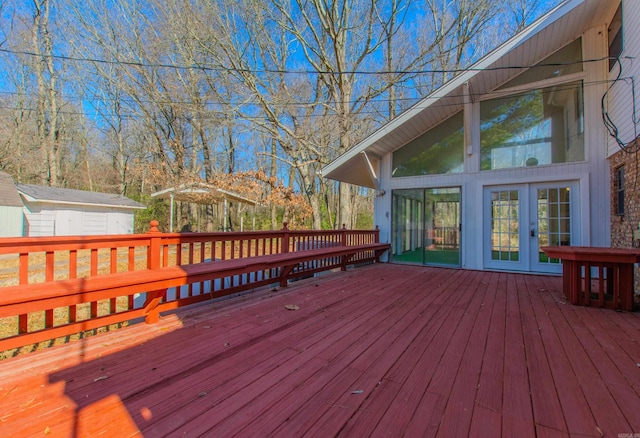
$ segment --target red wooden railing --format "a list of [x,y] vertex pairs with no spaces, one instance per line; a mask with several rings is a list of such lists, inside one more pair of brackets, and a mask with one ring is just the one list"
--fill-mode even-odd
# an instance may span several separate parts
[[[212,261],[244,258],[337,246],[353,246],[379,242],[379,230],[337,230],[315,231],[288,230],[286,225],[278,231],[207,233],[163,233],[158,230],[156,221],[152,221],[149,233],[133,235],[41,237],[35,238],[0,238],[0,294],[10,292],[15,295],[25,285],[43,284],[43,291],[53,282],[61,285],[66,280],[102,277],[106,275],[136,271],[149,275],[163,267],[191,265]],[[164,311],[207,300],[276,283],[274,269],[188,283],[184,286],[141,294],[137,293],[100,300],[74,295],[73,301],[48,297],[51,307],[38,302],[38,311],[27,310],[13,297],[10,303],[4,304],[0,295],[0,351],[57,338],[64,338],[80,332],[122,323],[145,316],[146,298],[157,296],[157,310]],[[296,267],[295,274],[301,277],[340,266],[340,258],[334,257],[305,262]],[[363,251],[352,258],[350,264],[374,260],[374,251]],[[22,309],[18,314],[15,309]]]

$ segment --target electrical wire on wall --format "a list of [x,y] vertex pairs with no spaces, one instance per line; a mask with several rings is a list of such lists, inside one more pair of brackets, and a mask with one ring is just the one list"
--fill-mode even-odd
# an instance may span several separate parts
[[[605,127],[610,137],[612,137],[621,150],[628,153],[637,153],[640,149],[640,145],[638,141],[638,123],[635,90],[635,82],[633,77],[626,78],[622,78],[622,74],[623,68],[620,59],[617,57],[613,58],[618,66],[618,73],[615,79],[612,81],[607,90],[602,96],[601,105],[602,116]],[[634,134],[632,139],[628,140],[621,139],[619,130],[609,114],[607,104],[609,94],[613,88],[620,82],[630,83],[632,96],[632,122]]]

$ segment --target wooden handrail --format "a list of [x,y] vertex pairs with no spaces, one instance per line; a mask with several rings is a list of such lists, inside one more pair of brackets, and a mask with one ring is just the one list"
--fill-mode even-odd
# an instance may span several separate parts
[[[16,326],[12,332],[0,334],[0,351],[58,337],[66,337],[79,331],[122,323],[143,316],[149,324],[158,320],[160,312],[189,304],[267,285],[281,284],[291,277],[311,275],[322,270],[344,267],[347,261],[351,264],[377,260],[388,244],[374,245],[379,239],[379,230],[333,230],[311,231],[283,229],[276,231],[197,233],[161,233],[157,221],[152,221],[149,232],[135,235],[30,237],[26,238],[0,238],[0,293],[10,292],[12,299],[0,299],[0,318],[4,318],[5,326]],[[289,263],[286,277],[282,277],[282,266],[254,264],[255,269],[240,269],[207,278],[190,274],[191,269],[185,269],[180,281],[174,280],[180,276],[164,268],[192,266],[224,260],[230,261],[306,251],[331,252],[331,257],[300,258],[304,263]],[[337,246],[353,247],[353,251],[329,251]],[[167,274],[172,280],[161,282]],[[296,260],[292,253],[288,260]]]

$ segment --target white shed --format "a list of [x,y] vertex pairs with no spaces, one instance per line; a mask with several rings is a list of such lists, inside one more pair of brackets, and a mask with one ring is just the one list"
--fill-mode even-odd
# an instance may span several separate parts
[[23,202],[11,177],[6,173],[0,171],[0,237],[19,237],[23,235]]
[[145,206],[122,195],[24,184],[16,184],[17,189],[21,196],[24,204],[24,236],[104,235],[109,234],[132,234],[134,229],[134,210],[139,209],[145,209]]

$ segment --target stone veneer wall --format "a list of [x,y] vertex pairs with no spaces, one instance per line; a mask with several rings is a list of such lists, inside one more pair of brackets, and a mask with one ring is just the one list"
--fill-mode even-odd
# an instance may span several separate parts
[[[617,248],[640,248],[640,240],[634,240],[634,231],[639,229],[640,219],[640,152],[630,153],[621,150],[609,157],[611,174],[610,180],[611,220],[611,246]],[[623,217],[616,214],[615,203],[616,196],[615,191],[615,175],[616,169],[624,164],[625,186],[625,213]],[[640,301],[640,268],[636,267],[634,276],[635,282],[635,295],[636,309]]]

